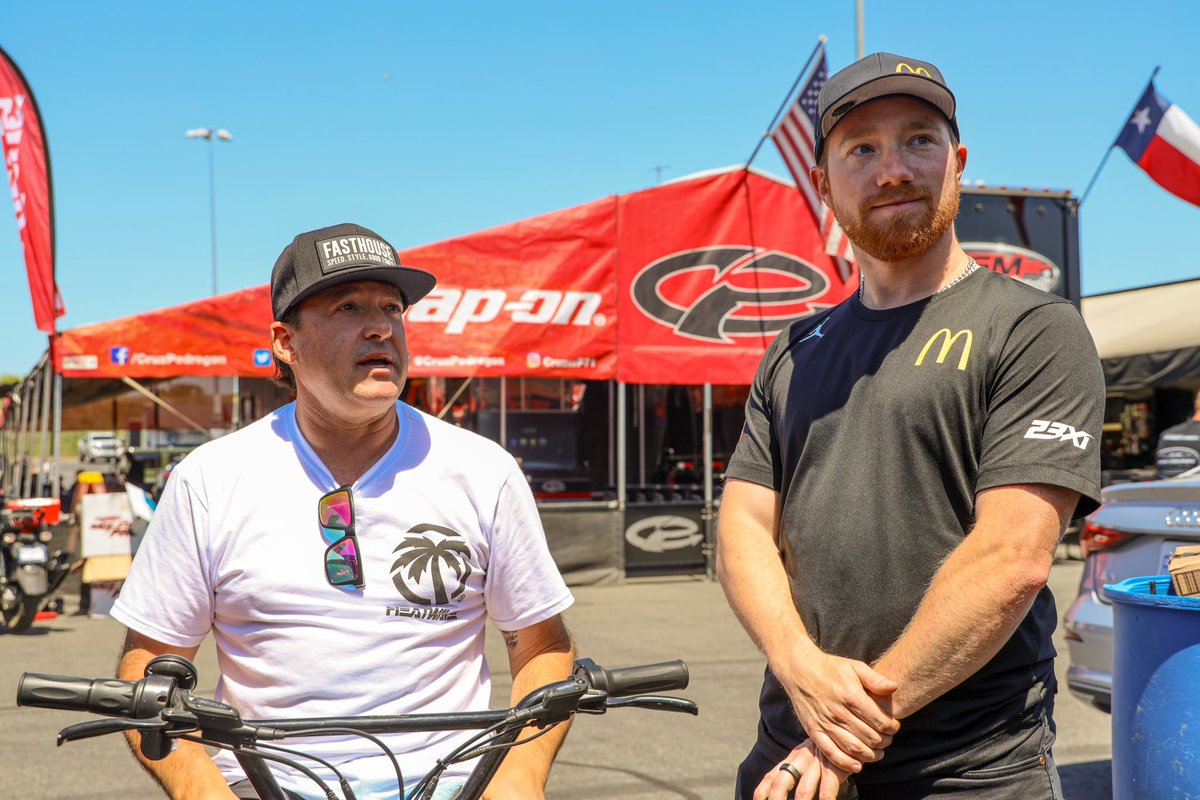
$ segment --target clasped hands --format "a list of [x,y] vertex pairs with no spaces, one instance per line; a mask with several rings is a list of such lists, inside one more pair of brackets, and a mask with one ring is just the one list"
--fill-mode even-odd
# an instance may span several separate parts
[[863,764],[880,760],[901,725],[893,715],[891,697],[898,687],[896,682],[882,675],[863,662],[823,653],[806,655],[803,662],[772,669],[790,698],[794,711],[810,739],[790,752],[785,761],[801,774],[798,782],[787,769],[774,768],[762,780],[754,792],[754,800],[783,800],[792,796],[799,800],[833,800],[849,775],[860,771]]

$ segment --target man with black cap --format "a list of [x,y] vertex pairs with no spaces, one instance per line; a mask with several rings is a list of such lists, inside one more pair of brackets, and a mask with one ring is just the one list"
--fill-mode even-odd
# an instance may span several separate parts
[[[340,716],[478,710],[489,706],[490,685],[482,645],[487,617],[505,633],[515,697],[570,673],[573,649],[560,615],[573,601],[550,557],[532,495],[514,460],[496,444],[412,409],[398,399],[408,370],[403,313],[435,287],[433,275],[401,264],[392,245],[365,227],[343,224],[298,235],[283,251],[273,270],[271,343],[281,380],[295,391],[295,401],[242,430],[200,447],[175,468],[112,615],[129,627],[118,677],[136,680],[154,655],[177,653],[190,658],[211,631],[222,671],[216,697],[239,709],[244,718]],[[227,752],[210,759],[199,745],[182,742],[168,759],[143,763],[172,797],[257,797]],[[397,796],[394,766],[374,745],[355,736],[308,740],[304,751],[333,763],[348,777],[359,800]],[[513,751],[486,791],[489,798],[541,798],[551,762],[565,732],[560,730]],[[470,731],[384,736],[410,786],[469,736]],[[320,797],[316,783],[293,770],[275,770],[289,797]],[[456,765],[445,772],[436,798],[451,797],[470,765]],[[335,776],[308,762],[327,783]]]
[[767,657],[758,739],[739,770],[737,796],[755,800],[845,796],[899,800],[930,797],[993,800],[1061,798],[1061,786],[1051,757],[1055,604],[1045,582],[1067,521],[1096,507],[1099,494],[1099,452],[1104,390],[1099,360],[1079,313],[1069,302],[983,269],[959,246],[953,226],[967,151],[960,143],[954,97],[935,65],[879,52],[830,77],[817,100],[813,185],[854,245],[862,277],[857,293],[842,303],[794,323],[768,348],[750,391],[744,432],[727,471],[718,538],[718,570],[732,608]]

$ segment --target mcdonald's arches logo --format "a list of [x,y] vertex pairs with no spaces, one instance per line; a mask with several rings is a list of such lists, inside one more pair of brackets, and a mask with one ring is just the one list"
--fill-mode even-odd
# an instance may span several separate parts
[[973,342],[973,331],[966,329],[953,333],[947,328],[942,328],[929,338],[916,361],[914,366],[921,366],[926,356],[937,341],[941,341],[940,349],[936,359],[936,363],[943,364],[957,341],[963,337],[964,345],[958,363],[957,370],[964,371],[969,361]]
[[906,62],[901,62],[897,64],[895,72],[898,73],[907,73],[924,76],[925,77],[931,77],[930,73],[923,67],[914,68]]

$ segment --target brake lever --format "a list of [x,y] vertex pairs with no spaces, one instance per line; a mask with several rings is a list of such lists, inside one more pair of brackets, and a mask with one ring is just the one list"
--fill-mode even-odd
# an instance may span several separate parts
[[159,718],[136,720],[112,719],[95,720],[74,724],[63,729],[58,733],[57,745],[60,746],[69,741],[84,739],[128,730],[159,731],[165,730],[169,726]]
[[584,713],[603,714],[609,703],[609,696],[606,691],[595,689],[591,689],[584,694],[580,699],[578,703],[578,712]]
[[652,695],[642,695],[624,698],[612,699],[607,702],[608,708],[624,707],[633,707],[690,714],[694,716],[698,715],[698,706],[693,702],[680,697]]

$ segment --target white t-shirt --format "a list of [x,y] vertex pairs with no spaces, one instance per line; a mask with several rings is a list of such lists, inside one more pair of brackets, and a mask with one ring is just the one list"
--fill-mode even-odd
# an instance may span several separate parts
[[[334,588],[325,579],[324,554],[329,542],[318,524],[317,501],[337,484],[297,428],[294,403],[242,430],[199,447],[174,470],[112,614],[130,629],[173,646],[197,646],[212,631],[221,673],[215,697],[237,708],[245,719],[456,712],[489,708],[490,683],[483,638],[488,615],[502,631],[518,630],[560,614],[574,601],[550,556],[533,497],[513,458],[495,443],[398,403],[399,434],[392,448],[352,486],[356,533],[362,553],[365,588]],[[357,779],[355,790],[361,799],[396,792],[393,767],[374,745],[359,737],[290,740],[281,743],[329,760]],[[408,787],[471,733],[439,732],[384,737],[399,759]],[[272,766],[283,788],[321,798],[315,783],[286,767]],[[230,782],[243,776],[233,757],[224,752],[215,759]],[[446,776],[464,775],[467,767],[451,768]],[[330,774],[308,762],[324,778]]]

